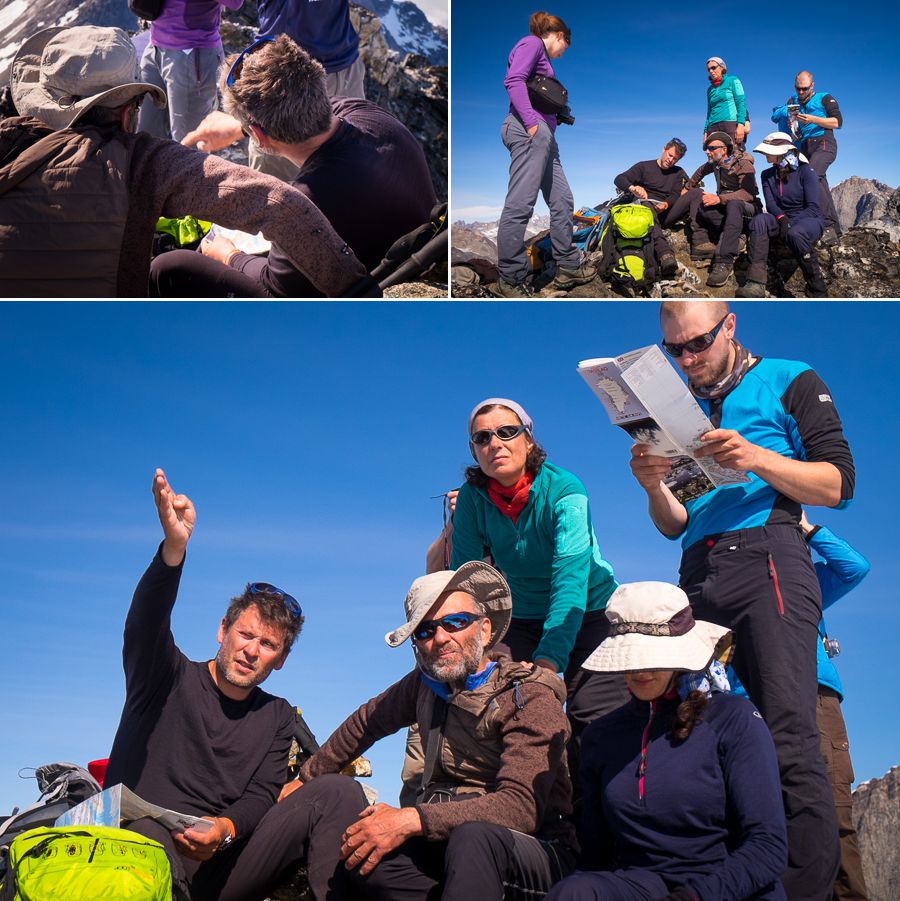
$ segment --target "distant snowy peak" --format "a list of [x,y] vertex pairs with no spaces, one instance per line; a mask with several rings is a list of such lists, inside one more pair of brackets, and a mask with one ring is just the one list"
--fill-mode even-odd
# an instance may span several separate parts
[[354,0],[374,13],[380,18],[385,38],[391,49],[404,53],[413,52],[426,58],[434,65],[446,66],[448,62],[448,33],[446,28],[433,25],[419,8],[409,0]]

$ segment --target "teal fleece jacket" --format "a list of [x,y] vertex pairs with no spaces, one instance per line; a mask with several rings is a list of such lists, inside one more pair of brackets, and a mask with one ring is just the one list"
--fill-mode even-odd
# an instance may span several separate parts
[[732,75],[725,74],[720,85],[716,86],[710,84],[707,89],[708,107],[704,130],[708,130],[711,124],[724,121],[746,125],[747,115],[744,89],[739,79]]
[[536,476],[526,505],[515,524],[496,507],[485,490],[466,484],[461,487],[454,512],[451,563],[453,570],[470,560],[482,560],[488,550],[510,585],[513,601],[513,618],[544,620],[543,636],[532,657],[551,660],[561,673],[565,669],[585,612],[603,609],[617,585],[611,565],[601,557],[591,521],[589,503],[584,486],[575,475],[546,461]]

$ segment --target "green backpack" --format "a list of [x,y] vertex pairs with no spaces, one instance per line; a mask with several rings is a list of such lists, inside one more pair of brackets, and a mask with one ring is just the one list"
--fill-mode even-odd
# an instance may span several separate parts
[[170,866],[162,845],[135,832],[111,827],[89,826],[38,827],[20,834],[9,846],[6,874],[0,889],[0,901],[97,901],[102,898],[120,901],[172,901],[172,883]]
[[657,227],[650,207],[639,204],[620,204],[612,208],[600,240],[601,261],[599,267],[599,274],[616,286],[646,292],[657,279],[658,268],[653,246],[653,240]]

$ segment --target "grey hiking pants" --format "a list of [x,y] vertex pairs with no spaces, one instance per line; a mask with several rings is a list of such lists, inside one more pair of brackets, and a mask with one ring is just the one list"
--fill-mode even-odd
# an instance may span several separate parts
[[534,137],[530,138],[524,125],[510,113],[501,126],[501,137],[510,154],[509,186],[499,223],[497,239],[498,267],[501,278],[508,283],[521,284],[531,274],[531,267],[525,251],[525,233],[540,191],[550,210],[550,234],[554,259],[558,267],[573,269],[581,264],[581,253],[572,243],[574,199],[563,170],[555,137],[545,122],[540,122]]
[[[357,58],[348,68],[339,71],[326,73],[326,90],[329,98],[344,97],[354,97],[366,100],[364,89],[365,66],[361,57]],[[286,182],[292,182],[300,171],[296,165],[286,158],[262,152],[251,138],[248,147],[249,166],[255,170],[278,178]]]
[[197,126],[202,119],[217,107],[217,74],[224,57],[222,48],[196,48],[189,51],[164,49],[148,43],[141,58],[140,65],[141,80],[159,86],[167,95],[168,103],[166,109],[159,109],[151,102],[142,103],[140,111],[139,129],[159,138],[170,137],[177,142]]

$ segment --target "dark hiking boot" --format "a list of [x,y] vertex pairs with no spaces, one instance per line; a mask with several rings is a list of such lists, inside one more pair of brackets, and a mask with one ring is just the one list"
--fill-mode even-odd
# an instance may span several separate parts
[[706,285],[712,287],[719,287],[724,285],[728,280],[732,272],[732,264],[727,262],[717,261],[714,260],[709,270]]
[[589,283],[596,277],[597,273],[596,267],[586,262],[582,262],[576,269],[558,268],[556,275],[551,283],[551,287],[560,290],[569,290],[577,286]]
[[678,265],[676,257],[673,253],[664,253],[659,259],[659,273],[662,278],[670,278],[678,273]]
[[716,251],[716,245],[707,241],[691,245],[691,252],[690,257],[692,261],[699,261],[713,258]]
[[800,258],[799,263],[807,284],[807,296],[816,298],[823,297],[827,297],[827,286],[823,276],[818,258],[814,251]]
[[751,280],[747,280],[744,285],[738,288],[735,293],[735,297],[748,298],[764,298],[766,295],[766,284],[764,283]]
[[506,282],[502,279],[498,279],[496,283],[486,286],[489,293],[496,297],[516,299],[529,298],[533,297],[533,292],[526,284],[522,283],[515,284]]
[[840,236],[837,232],[834,227],[829,226],[824,231],[820,239],[820,243],[825,247],[830,247],[835,245],[840,241]]

